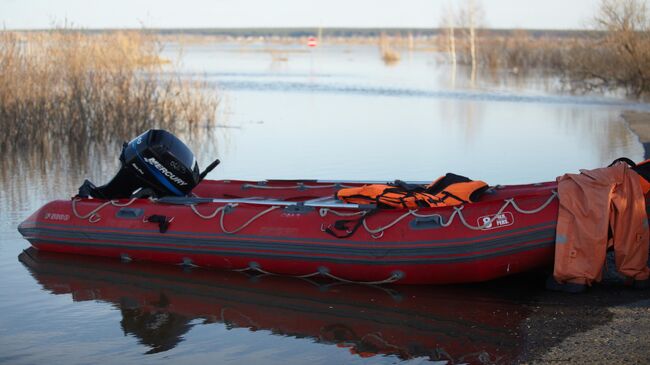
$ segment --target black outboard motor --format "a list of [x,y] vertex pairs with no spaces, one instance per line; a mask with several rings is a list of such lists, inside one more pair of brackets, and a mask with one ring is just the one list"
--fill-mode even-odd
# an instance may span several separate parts
[[137,191],[137,196],[143,197],[148,196],[160,197],[165,196],[185,196],[218,164],[219,159],[212,163],[203,173],[199,174],[199,169],[194,155],[190,149],[174,135],[164,130],[151,129],[129,142],[124,144],[120,156],[121,168],[113,179],[107,184],[97,187],[87,180],[83,184],[79,189],[79,196],[106,199],[129,198]]

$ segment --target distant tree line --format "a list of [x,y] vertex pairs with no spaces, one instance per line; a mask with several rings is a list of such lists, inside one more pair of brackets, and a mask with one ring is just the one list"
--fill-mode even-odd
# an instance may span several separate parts
[[[98,29],[59,29],[59,31],[87,34],[115,33],[121,31],[135,31],[152,35],[162,35],[181,36],[185,35],[200,36],[252,37],[277,37],[300,38],[317,35],[318,27],[301,27],[299,28],[158,28],[136,29],[110,29],[106,28]],[[442,25],[438,28],[349,28],[339,27],[325,28],[321,31],[324,37],[379,37],[383,34],[400,37],[407,37],[410,33],[416,37],[435,37],[445,34],[447,28]],[[559,29],[526,29],[527,34],[533,38],[548,37],[567,38],[593,37],[601,31],[589,30]],[[480,29],[479,32],[486,32],[492,36],[509,36],[519,31],[515,29]],[[21,33],[39,33],[43,30],[22,30]]]

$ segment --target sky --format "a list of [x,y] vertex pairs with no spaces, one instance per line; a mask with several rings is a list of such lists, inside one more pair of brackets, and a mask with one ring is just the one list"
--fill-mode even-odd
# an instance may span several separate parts
[[[184,0],[180,1],[152,0],[0,0],[0,25],[5,29],[40,29],[61,26],[65,23],[84,28],[215,28],[248,27],[401,27],[432,28],[439,26],[445,6],[460,6],[465,0]],[[589,26],[589,20],[593,16],[601,0],[478,0],[484,10],[485,16],[484,25],[493,28],[561,29],[581,29]]]

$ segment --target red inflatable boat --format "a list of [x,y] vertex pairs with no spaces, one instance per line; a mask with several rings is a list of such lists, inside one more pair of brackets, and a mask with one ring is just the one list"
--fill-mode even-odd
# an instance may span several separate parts
[[[421,192],[422,200],[406,205],[410,209],[387,209],[379,199],[346,200],[373,204],[349,204],[336,199],[335,194],[343,188],[358,188],[368,182],[332,182],[311,180],[233,181],[202,181],[218,163],[217,159],[200,174],[194,155],[184,143],[166,130],[150,130],[123,145],[120,170],[109,183],[98,187],[86,180],[80,188],[76,198],[49,202],[19,226],[20,233],[40,250],[120,258],[124,260],[146,260],[185,265],[306,277],[321,276],[339,280],[367,283],[434,284],[484,281],[550,264],[553,259],[558,202],[555,183],[490,187],[480,181],[481,188],[462,199],[450,184],[437,191],[440,182],[454,180],[455,187],[476,186],[468,178],[450,174],[430,185],[396,182],[386,188],[393,203],[410,199]],[[440,207],[450,197],[466,204]]]
[[[334,199],[335,192],[342,187],[363,185],[359,183],[309,181],[206,181],[193,188],[191,197],[141,198],[108,200],[89,198],[53,201],[42,207],[18,227],[22,235],[40,250],[120,258],[124,260],[143,260],[235,270],[246,270],[303,277],[323,276],[346,281],[370,283],[434,284],[484,281],[549,265],[553,259],[558,202],[555,183],[491,187],[477,202],[453,207],[407,209],[383,209],[343,203]],[[336,238],[327,231],[350,232],[355,226],[357,230],[346,238]]]

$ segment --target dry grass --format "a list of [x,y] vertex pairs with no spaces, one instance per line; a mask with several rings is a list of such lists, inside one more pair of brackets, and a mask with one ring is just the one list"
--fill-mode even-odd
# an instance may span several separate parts
[[[632,97],[640,99],[650,98],[650,10],[646,0],[601,0],[594,22],[597,32],[577,37],[532,37],[525,31],[517,31],[505,36],[492,34],[485,30],[480,31],[477,40],[477,49],[478,67],[492,69],[507,69],[515,73],[533,71],[537,72],[542,71],[560,76],[567,89],[580,92],[599,91],[621,91]],[[455,58],[459,64],[471,64],[471,52],[467,37],[460,37],[456,40],[455,57],[447,56],[447,62]],[[448,38],[442,35],[438,40],[439,48],[448,49]]]
[[595,20],[597,27],[603,31],[603,36],[595,40],[579,42],[570,52],[566,69],[565,78],[572,88],[580,90],[622,89],[628,94],[637,98],[650,97],[650,13],[646,0],[602,0]]
[[386,48],[381,50],[382,56],[382,60],[383,60],[385,64],[390,65],[395,64],[400,61],[401,58],[399,53],[395,50],[391,48]]
[[565,53],[570,48],[574,41],[573,39],[550,38],[546,37],[536,38],[530,37],[526,31],[521,30],[515,32],[509,37],[497,37],[489,38],[481,44],[481,62],[491,68],[499,68],[511,70],[517,73],[532,69],[556,70],[564,65]]
[[382,33],[379,39],[379,48],[382,60],[387,65],[393,65],[399,62],[401,58],[399,52],[394,48],[392,44],[392,40],[384,34]]
[[[491,34],[488,30],[480,30],[477,36],[477,59],[479,67],[493,70],[498,69],[505,69],[517,73],[524,73],[531,70],[537,71],[544,70],[551,71],[560,69],[564,66],[568,51],[576,44],[577,40],[573,38],[532,37],[524,30],[518,30],[508,35]],[[459,64],[471,65],[471,54],[469,41],[463,37],[456,37],[456,59]],[[448,41],[447,37],[442,36],[437,39],[439,47],[445,47]],[[445,57],[450,56],[445,53]]]
[[147,129],[156,127],[176,131],[198,130],[200,126],[215,124],[215,113],[219,101],[215,92],[199,82],[185,79],[160,57],[161,47],[153,36],[136,31],[92,34],[71,30],[59,30],[48,32],[22,33],[0,32],[0,130],[0,150],[4,151],[28,144],[56,142],[76,143],[92,141],[109,141],[129,139]]

